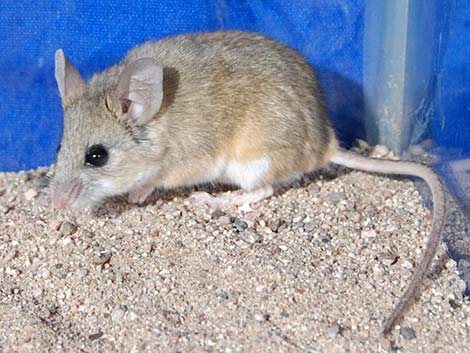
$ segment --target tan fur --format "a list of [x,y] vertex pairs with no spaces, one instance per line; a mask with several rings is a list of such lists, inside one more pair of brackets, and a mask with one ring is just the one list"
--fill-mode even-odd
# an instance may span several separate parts
[[[338,144],[326,112],[321,91],[313,71],[299,54],[281,44],[256,34],[241,32],[217,32],[183,35],[146,43],[130,51],[122,62],[94,76],[86,87],[78,72],[66,59],[61,50],[56,53],[56,76],[64,110],[64,134],[51,187],[52,202],[59,207],[78,207],[95,205],[107,197],[130,192],[131,200],[142,202],[155,187],[170,188],[206,183],[229,182],[248,191],[239,201],[259,200],[272,194],[274,186],[294,180],[303,174],[321,168],[331,161],[350,167],[376,172],[407,173],[421,177],[430,185],[434,198],[433,229],[425,255],[411,284],[385,327],[385,334],[391,330],[415,295],[434,256],[442,229],[445,211],[444,194],[437,175],[430,170],[408,163],[373,160],[354,156],[338,150]],[[103,145],[110,156],[107,163],[99,167],[86,163],[85,155],[91,146]]]
[[[313,71],[299,54],[283,45],[256,34],[241,32],[216,32],[178,36],[144,44],[132,50],[121,63],[94,76],[88,84],[86,93],[71,102],[64,96],[65,127],[62,152],[58,158],[56,177],[52,181],[59,193],[72,177],[80,177],[88,187],[84,189],[82,204],[91,203],[111,194],[128,192],[143,182],[137,175],[142,175],[153,166],[158,166],[159,170],[150,181],[156,187],[170,188],[219,181],[207,179],[211,169],[223,158],[228,162],[248,163],[267,156],[271,162],[271,168],[259,182],[259,187],[287,182],[324,165],[336,143],[322,101],[321,93]],[[142,58],[150,58],[163,66],[163,100],[159,112],[145,127],[144,131],[134,131],[138,138],[142,135],[142,143],[133,145],[130,136],[126,134],[126,114],[120,111],[119,99],[115,95],[119,77],[128,65]],[[83,155],[88,145],[102,141],[110,145],[113,159],[103,170],[83,167]],[[111,187],[104,193],[96,181],[102,173],[101,183]]]

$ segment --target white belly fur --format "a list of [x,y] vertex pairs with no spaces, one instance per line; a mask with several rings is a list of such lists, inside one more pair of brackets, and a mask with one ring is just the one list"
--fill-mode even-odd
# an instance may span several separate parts
[[248,162],[235,162],[227,161],[223,158],[220,158],[217,162],[209,176],[210,180],[215,182],[226,183],[238,186],[245,190],[252,190],[258,188],[261,184],[261,182],[271,166],[271,161],[267,156],[259,159]]

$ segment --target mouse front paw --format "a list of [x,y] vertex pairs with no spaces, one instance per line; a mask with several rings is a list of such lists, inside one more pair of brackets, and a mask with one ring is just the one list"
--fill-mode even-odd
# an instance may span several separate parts
[[145,185],[138,187],[130,191],[128,195],[128,200],[130,203],[139,204],[143,203],[147,198],[148,196],[152,194],[154,190],[154,186],[152,185]]

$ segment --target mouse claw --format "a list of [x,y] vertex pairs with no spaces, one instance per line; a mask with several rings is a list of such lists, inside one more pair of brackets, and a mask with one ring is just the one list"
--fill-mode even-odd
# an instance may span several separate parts
[[130,191],[128,195],[128,201],[131,203],[136,204],[140,204],[142,203],[152,194],[154,190],[154,186],[152,185],[143,185],[145,186],[138,187]]

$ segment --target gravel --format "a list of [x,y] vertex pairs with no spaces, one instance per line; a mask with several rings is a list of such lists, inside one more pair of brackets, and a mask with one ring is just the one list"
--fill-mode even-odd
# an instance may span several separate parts
[[[465,284],[458,274],[455,261],[449,258],[443,243],[420,297],[387,339],[380,339],[380,332],[384,321],[406,287],[423,251],[430,228],[431,215],[411,181],[331,168],[305,178],[257,205],[249,213],[232,207],[217,211],[191,205],[187,190],[156,193],[144,207],[137,207],[120,200],[109,200],[98,210],[54,210],[41,202],[46,168],[37,171],[0,174],[0,352],[318,352],[466,352],[470,343],[470,305],[463,293]],[[459,221],[453,219],[453,230]]]
[[400,330],[400,334],[405,338],[403,339],[409,340],[414,339],[416,338],[416,334],[414,330],[412,328],[408,327],[402,327]]

